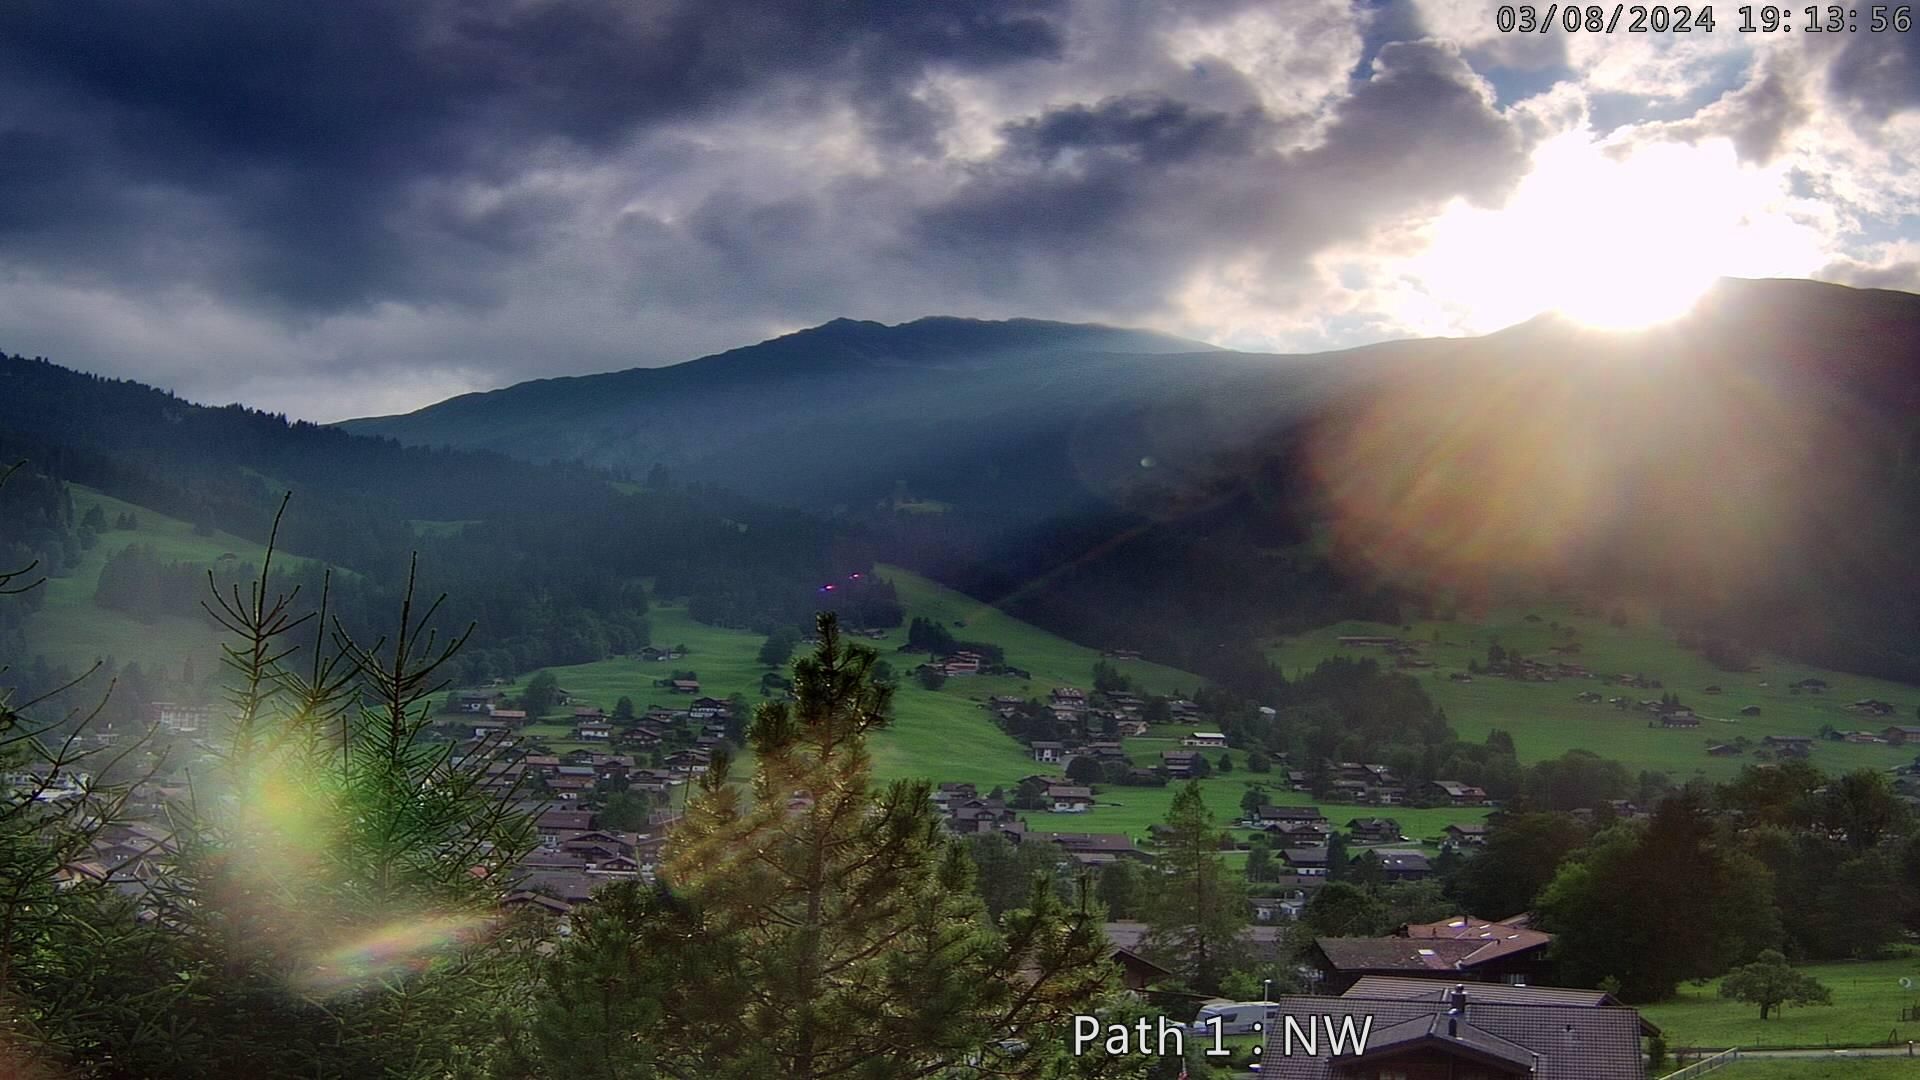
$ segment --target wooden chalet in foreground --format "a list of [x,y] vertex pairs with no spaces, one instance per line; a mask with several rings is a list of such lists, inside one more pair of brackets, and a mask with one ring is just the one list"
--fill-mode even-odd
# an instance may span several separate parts
[[1320,938],[1308,954],[1323,989],[1341,994],[1368,976],[1390,976],[1413,979],[1499,983],[1522,985],[1544,981],[1548,973],[1547,952],[1553,936],[1527,927],[1524,915],[1498,922],[1459,916],[1431,924],[1409,924],[1394,936],[1374,938]]
[[1659,1033],[1632,1009],[1622,1007],[1601,992],[1474,984],[1437,985],[1416,980],[1371,980],[1340,997],[1281,997],[1268,1012],[1260,1076],[1294,1080],[1644,1080],[1643,1036]]

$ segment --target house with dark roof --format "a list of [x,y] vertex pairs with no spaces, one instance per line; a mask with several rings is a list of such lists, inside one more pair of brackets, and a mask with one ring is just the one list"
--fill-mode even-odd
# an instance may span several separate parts
[[1347,836],[1352,842],[1365,844],[1394,843],[1403,839],[1400,825],[1395,819],[1385,818],[1353,818],[1347,824]]
[[1512,1001],[1478,996],[1479,984],[1455,984],[1443,999],[1284,997],[1276,1000],[1266,1027],[1260,1076],[1289,1080],[1378,1080],[1382,1078],[1477,1077],[1486,1080],[1644,1080],[1643,1023],[1635,1010],[1611,1005],[1542,1000]]
[[1536,983],[1548,976],[1547,951],[1553,936],[1509,922],[1495,923],[1464,916],[1438,923],[1408,925],[1399,936],[1376,938],[1321,938],[1316,941],[1308,957],[1325,992],[1342,992],[1369,975],[1479,982]]

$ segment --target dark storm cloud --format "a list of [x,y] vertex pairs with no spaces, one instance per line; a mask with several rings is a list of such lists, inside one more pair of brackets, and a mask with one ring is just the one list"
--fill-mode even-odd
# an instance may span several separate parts
[[923,210],[913,233],[924,248],[969,262],[980,287],[1014,293],[1037,289],[1091,303],[1103,299],[1151,305],[1200,261],[1248,254],[1297,264],[1330,241],[1355,235],[1380,216],[1460,194],[1483,200],[1505,189],[1524,169],[1526,147],[1489,102],[1478,80],[1455,52],[1436,43],[1387,43],[1376,55],[1370,76],[1336,107],[1323,137],[1303,149],[1279,150],[1277,136],[1293,123],[1255,108],[1232,112],[1197,109],[1177,101],[1137,96],[1063,108],[1008,126],[1005,151],[947,204]]
[[[502,181],[542,150],[603,152],[650,124],[705,115],[770,87],[797,97],[850,92],[878,139],[923,143],[941,113],[910,94],[923,72],[941,66],[967,70],[1058,54],[1055,0],[991,0],[965,3],[695,0],[680,3],[398,3],[364,0],[289,5],[230,0],[185,5],[80,3],[0,5],[0,96],[16,106],[0,106],[0,254],[96,274],[115,266],[138,276],[166,268],[296,308],[329,309],[379,299],[469,298],[474,277],[448,268],[524,251],[564,207],[526,199],[470,218],[435,211],[421,189],[436,182]],[[169,223],[203,234],[154,253],[149,239]]]
[[1852,103],[1874,119],[1882,119],[1920,104],[1920,34],[1892,32],[1873,33],[1861,32],[1841,37],[1842,44],[1827,70],[1828,89],[1836,97]]

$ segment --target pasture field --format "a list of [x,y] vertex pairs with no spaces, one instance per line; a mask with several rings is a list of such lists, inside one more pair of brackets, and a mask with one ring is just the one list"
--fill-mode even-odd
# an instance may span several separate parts
[[[1663,1029],[1670,1047],[1738,1047],[1853,1045],[1920,1038],[1920,1023],[1899,1021],[1904,1006],[1920,1005],[1920,990],[1902,990],[1898,980],[1909,977],[1920,988],[1920,951],[1910,951],[1891,959],[1805,965],[1801,969],[1827,986],[1835,1002],[1830,1006],[1789,1007],[1766,1021],[1760,1020],[1758,1006],[1718,998],[1718,979],[1701,986],[1684,985],[1673,1001],[1641,1007],[1642,1015]],[[1920,1065],[1909,1064],[1909,1075],[1920,1076]]]
[[112,556],[134,543],[150,546],[162,560],[214,566],[223,555],[232,554],[238,562],[258,565],[265,552],[261,545],[224,532],[198,537],[191,524],[123,501],[78,484],[69,484],[77,519],[97,505],[110,523],[129,510],[136,516],[137,528],[130,531],[107,530],[66,577],[50,578],[40,588],[43,606],[28,620],[27,631],[34,652],[77,670],[99,659],[112,658],[120,662],[136,661],[146,668],[176,669],[185,657],[194,656],[204,672],[218,659],[219,630],[204,616],[166,616],[148,624],[126,614],[94,606],[93,597],[101,570]]
[[[1059,639],[920,578],[888,568],[911,617],[931,617],[945,623],[961,638],[991,641],[1007,650],[1009,662],[1033,672],[1033,681],[996,677],[951,678],[939,691],[926,690],[904,674],[923,657],[895,652],[905,640],[905,628],[893,629],[881,640],[853,639],[876,649],[901,677],[893,724],[871,744],[877,775],[883,779],[915,777],[1011,787],[1024,775],[1044,771],[1023,747],[995,726],[983,704],[996,694],[1044,695],[1056,684],[1087,685],[1099,653]],[[737,693],[758,702],[761,675],[768,670],[757,661],[762,635],[697,623],[679,606],[657,606],[649,614],[652,641],[659,646],[685,645],[689,654],[678,661],[649,662],[620,658],[550,669],[560,686],[585,702],[610,710],[620,696],[630,697],[640,712],[652,705],[681,707],[687,699],[652,684],[677,669],[697,672],[704,695],[725,698]],[[1198,686],[1194,675],[1131,661],[1126,669],[1169,688]],[[544,733],[565,734],[565,728],[539,728]],[[555,745],[568,750],[575,744],[559,740]],[[507,690],[516,693],[524,679]]]
[[[1475,621],[1417,621],[1404,627],[1349,621],[1272,643],[1267,653],[1290,675],[1339,653],[1391,661],[1377,648],[1340,646],[1340,636],[1393,635],[1417,643],[1434,668],[1409,670],[1443,709],[1463,739],[1479,740],[1495,727],[1510,732],[1522,763],[1558,756],[1570,749],[1585,749],[1622,762],[1630,771],[1661,770],[1679,781],[1696,774],[1715,779],[1731,777],[1755,756],[1707,757],[1705,746],[1744,736],[1756,744],[1765,735],[1816,735],[1824,724],[1843,731],[1883,729],[1891,724],[1914,724],[1920,688],[1761,656],[1753,672],[1726,672],[1677,642],[1672,632],[1645,615],[1633,615],[1622,628],[1599,616],[1575,614],[1570,603],[1540,604],[1490,613]],[[1463,684],[1448,677],[1466,670],[1469,659],[1485,663],[1488,646],[1495,643],[1532,658],[1565,660],[1602,674],[1639,674],[1662,681],[1661,690],[1636,689],[1596,679],[1565,679],[1549,683],[1521,682],[1483,675]],[[1698,728],[1669,730],[1648,726],[1649,714],[1574,700],[1588,690],[1638,701],[1672,691],[1704,718]],[[1913,749],[1821,740],[1813,747],[1812,762],[1832,772],[1861,767],[1886,768],[1913,759]],[[1882,718],[1848,710],[1846,705],[1870,697],[1894,704],[1894,713]],[[1824,679],[1831,687],[1823,693],[1793,693],[1788,684],[1810,677]],[[1547,650],[1555,644],[1580,650],[1555,656]],[[1759,706],[1759,716],[1740,716],[1746,706]]]

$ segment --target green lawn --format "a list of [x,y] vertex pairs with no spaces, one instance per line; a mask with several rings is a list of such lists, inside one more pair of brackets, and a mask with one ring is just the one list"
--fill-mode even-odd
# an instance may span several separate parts
[[[1488,812],[1485,808],[1425,809],[1406,807],[1348,806],[1313,800],[1310,795],[1275,786],[1272,777],[1238,770],[1227,774],[1217,774],[1201,782],[1204,801],[1224,828],[1240,817],[1240,801],[1250,786],[1260,784],[1267,787],[1267,800],[1274,805],[1317,805],[1337,827],[1356,817],[1391,817],[1400,823],[1409,842],[1401,847],[1432,846],[1423,842],[1438,838],[1447,824],[1483,821]],[[1163,787],[1101,787],[1092,810],[1076,814],[1035,812],[1024,815],[1031,830],[1065,832],[1124,832],[1138,839],[1146,837],[1149,826],[1164,821],[1179,785]],[[1235,836],[1247,835],[1245,830],[1234,829]]]
[[[1482,739],[1494,727],[1511,732],[1522,762],[1532,762],[1580,747],[1620,761],[1632,771],[1659,770],[1681,779],[1697,773],[1717,779],[1734,775],[1752,757],[1708,758],[1704,746],[1743,735],[1755,742],[1767,734],[1816,734],[1825,723],[1841,730],[1878,730],[1894,723],[1913,723],[1920,688],[1764,658],[1753,673],[1726,672],[1679,645],[1670,632],[1642,614],[1618,629],[1602,618],[1572,614],[1570,604],[1544,604],[1492,613],[1476,621],[1422,621],[1405,628],[1361,622],[1342,623],[1275,643],[1268,652],[1290,675],[1336,653],[1385,658],[1379,649],[1340,647],[1335,639],[1344,635],[1395,635],[1421,643],[1434,668],[1413,671],[1464,739]],[[1524,683],[1482,675],[1469,684],[1452,682],[1447,674],[1465,670],[1469,658],[1484,661],[1488,645],[1496,641],[1507,649],[1545,658],[1550,644],[1578,643],[1582,651],[1562,657],[1600,673],[1640,673],[1659,680],[1708,720],[1694,730],[1649,729],[1647,714],[1573,700],[1582,691],[1593,690],[1604,696],[1658,697],[1662,691],[1611,686],[1600,680],[1567,679],[1551,683]],[[1885,768],[1912,758],[1912,749],[1821,741],[1813,750],[1813,762],[1832,772],[1861,767]],[[1851,713],[1844,706],[1863,697],[1894,703],[1896,714],[1882,718]],[[1832,688],[1819,695],[1790,693],[1787,684],[1809,676],[1825,679]],[[1738,716],[1750,704],[1762,708],[1758,717]],[[1572,633],[1555,633],[1549,625],[1556,622]],[[1703,691],[1715,684],[1724,690],[1716,696]]]
[[1903,1057],[1832,1057],[1828,1058],[1804,1058],[1746,1059],[1708,1074],[1715,1080],[1907,1080],[1920,1075],[1920,1060]]
[[162,560],[213,566],[222,555],[232,553],[239,562],[258,565],[264,553],[263,546],[230,534],[196,535],[191,525],[76,484],[69,484],[77,518],[98,505],[110,523],[123,512],[133,512],[139,527],[132,531],[106,531],[68,576],[50,579],[42,586],[44,606],[27,621],[27,636],[34,652],[46,655],[50,661],[77,668],[109,656],[122,663],[138,660],[143,666],[176,669],[186,656],[195,656],[204,666],[217,659],[219,632],[207,617],[171,616],[149,623],[95,606],[92,601],[101,569],[112,555],[137,542],[153,548]]
[[1920,1038],[1920,1023],[1900,1023],[1901,1007],[1920,1004],[1920,990],[1902,991],[1897,980],[1910,977],[1920,987],[1920,952],[1910,952],[1896,959],[1811,965],[1802,968],[1826,985],[1833,995],[1834,1005],[1790,1008],[1766,1021],[1759,1020],[1757,1006],[1719,999],[1717,980],[1703,987],[1683,986],[1675,1001],[1643,1007],[1641,1013],[1664,1030],[1670,1046],[1727,1047],[1755,1047],[1791,1045],[1851,1045]]

